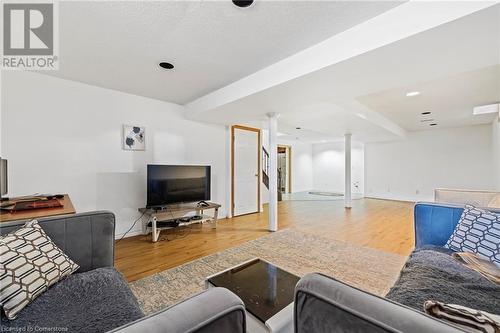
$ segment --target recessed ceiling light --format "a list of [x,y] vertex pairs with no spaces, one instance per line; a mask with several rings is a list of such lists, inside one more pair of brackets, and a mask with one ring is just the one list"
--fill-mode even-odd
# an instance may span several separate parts
[[174,65],[170,63],[166,62],[161,62],[160,61],[159,66],[165,69],[173,69],[174,67]]
[[420,120],[420,122],[432,122],[435,120],[433,119],[424,119]]
[[421,94],[419,93],[421,92],[415,91],[410,92],[406,93],[406,96],[409,97],[413,97]]
[[423,115],[428,115],[432,113],[430,111],[426,111],[421,113]]
[[300,127],[296,127],[296,130],[300,130],[302,128]]
[[430,126],[436,126],[438,124],[436,123],[431,123]]
[[242,8],[249,7],[255,1],[251,0],[232,0],[233,4],[237,6]]

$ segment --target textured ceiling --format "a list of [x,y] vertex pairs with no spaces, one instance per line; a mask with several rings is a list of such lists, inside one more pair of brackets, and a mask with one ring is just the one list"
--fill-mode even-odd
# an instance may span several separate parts
[[[251,7],[243,9],[235,6],[229,1],[152,1],[60,2],[60,70],[52,72],[44,71],[45,74],[152,98],[183,104],[215,90],[332,36],[399,5],[399,1],[257,1]],[[166,71],[156,65],[161,61],[171,62],[177,67],[172,71]]]

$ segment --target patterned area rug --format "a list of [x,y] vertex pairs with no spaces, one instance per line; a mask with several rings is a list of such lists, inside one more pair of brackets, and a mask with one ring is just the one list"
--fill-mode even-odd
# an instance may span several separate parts
[[353,245],[345,242],[327,240],[317,236],[287,229],[260,238],[229,249],[150,276],[130,283],[130,287],[136,296],[144,312],[150,314],[179,302],[203,290],[206,277],[250,259],[257,257],[264,259],[286,270],[299,276],[312,272],[320,272],[377,295],[385,295],[396,280],[405,261],[406,257],[377,250]]

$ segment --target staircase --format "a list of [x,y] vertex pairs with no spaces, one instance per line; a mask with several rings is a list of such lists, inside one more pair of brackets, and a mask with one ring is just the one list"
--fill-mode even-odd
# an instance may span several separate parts
[[262,156],[263,156],[262,166],[263,178],[263,182],[267,189],[269,189],[269,175],[268,177],[269,171],[269,154],[265,148],[263,146],[262,148],[263,152]]
[[[263,182],[267,189],[269,189],[269,154],[266,149],[262,147],[263,154],[262,155],[263,159],[262,164],[262,176]],[[278,185],[278,189],[277,193],[278,197],[278,201],[282,201],[282,195]],[[278,169],[278,173],[280,172]]]

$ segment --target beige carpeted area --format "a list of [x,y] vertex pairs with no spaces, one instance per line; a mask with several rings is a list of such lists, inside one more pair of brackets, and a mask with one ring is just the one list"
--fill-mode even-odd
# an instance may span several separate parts
[[299,276],[312,272],[320,272],[338,279],[354,286],[378,295],[384,295],[396,280],[405,261],[406,257],[369,248],[362,247],[339,241],[328,240],[316,235],[306,234],[295,230],[287,229],[248,242],[236,247],[198,259],[188,263],[130,283],[132,289],[145,313],[150,314],[176,303],[204,289],[204,281],[206,277],[255,257],[264,259],[286,270]]

